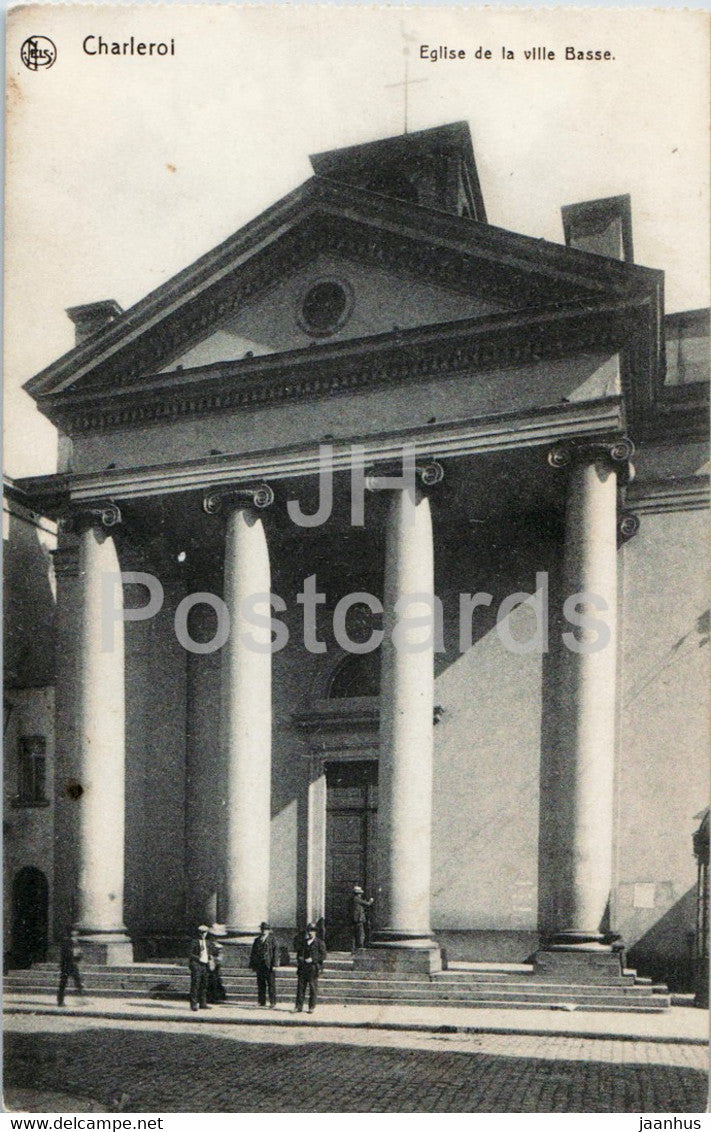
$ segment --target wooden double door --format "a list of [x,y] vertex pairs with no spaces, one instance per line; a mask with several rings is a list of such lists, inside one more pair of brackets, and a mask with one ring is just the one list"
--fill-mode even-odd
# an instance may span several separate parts
[[326,764],[326,939],[328,950],[350,950],[353,942],[351,899],[354,885],[360,884],[368,897],[375,896],[376,902],[370,910],[370,926],[377,916],[377,761],[364,760]]

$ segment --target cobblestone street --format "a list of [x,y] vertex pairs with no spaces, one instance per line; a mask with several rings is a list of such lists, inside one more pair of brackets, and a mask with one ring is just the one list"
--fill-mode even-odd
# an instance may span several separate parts
[[186,1023],[134,1022],[96,1018],[7,1016],[5,1032],[5,1102],[13,1107],[13,1089],[67,1094],[109,1111],[123,1095],[122,1110],[129,1112],[393,1112],[627,1112],[686,1113],[707,1110],[707,1050],[702,1046],[574,1037],[479,1034],[428,1034],[310,1027],[215,1026]]

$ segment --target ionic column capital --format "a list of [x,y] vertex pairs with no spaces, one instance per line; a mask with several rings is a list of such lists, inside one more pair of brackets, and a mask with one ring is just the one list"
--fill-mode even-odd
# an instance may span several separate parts
[[99,500],[82,503],[72,503],[60,518],[59,523],[61,530],[68,533],[77,533],[87,526],[100,526],[109,529],[122,523],[122,514],[120,509],[112,500]]
[[573,439],[557,443],[548,452],[547,459],[550,466],[557,469],[564,469],[576,464],[593,462],[601,458],[606,459],[617,473],[619,482],[624,483],[630,482],[634,476],[634,469],[631,460],[635,451],[633,442],[626,436],[612,439],[588,440]]
[[274,502],[274,493],[271,487],[263,482],[258,484],[226,486],[217,488],[205,494],[202,505],[205,512],[210,515],[218,514],[225,509],[249,506],[260,510],[268,507]]
[[[407,479],[403,472],[403,463],[390,461],[380,464],[372,465],[367,469],[365,479],[366,488],[370,491],[402,490],[408,487]],[[441,483],[444,477],[444,469],[441,463],[435,459],[415,461],[414,470],[416,479],[422,487],[431,487]]]
[[618,516],[617,524],[618,530],[618,542],[620,545],[628,541],[638,533],[640,526],[640,519],[635,513],[628,511],[621,511]]
[[423,487],[437,486],[444,478],[444,468],[436,459],[429,461],[416,464],[416,473]]

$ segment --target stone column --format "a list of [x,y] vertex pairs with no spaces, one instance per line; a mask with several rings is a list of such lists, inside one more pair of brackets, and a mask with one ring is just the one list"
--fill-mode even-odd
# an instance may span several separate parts
[[205,509],[212,513],[220,508],[226,512],[226,526],[223,597],[230,615],[230,634],[222,650],[220,733],[227,771],[225,794],[227,827],[225,872],[226,882],[226,916],[225,963],[246,966],[252,941],[262,920],[268,920],[271,807],[271,634],[269,628],[256,628],[245,603],[262,619],[270,617],[269,597],[271,586],[268,547],[259,509],[268,506],[274,498],[270,488],[263,484],[257,488],[210,494],[205,501]]
[[[612,878],[613,796],[616,733],[617,637],[617,492],[619,475],[625,472],[633,448],[627,440],[615,444],[555,449],[550,463],[568,468],[562,589],[566,634],[560,656],[557,696],[555,787],[546,802],[554,807],[557,839],[550,849],[554,859],[546,863],[553,887],[553,928],[549,945],[536,959],[540,973],[583,971],[591,978],[620,975],[620,957],[611,953],[611,933],[607,921]],[[570,617],[585,618],[586,625],[574,627]]]
[[327,786],[326,776],[322,758],[312,755],[308,790],[307,829],[307,886],[306,913],[307,921],[317,923],[325,918],[326,858]]
[[[434,685],[434,557],[430,503],[419,487],[393,489],[388,505],[386,536],[382,662],[381,673],[378,840],[380,898],[378,930],[372,935],[371,948],[357,954],[358,966],[434,971],[441,969],[441,953],[431,934],[430,911]],[[425,482],[438,482],[442,475],[439,465],[428,465],[434,472],[424,471]]]
[[80,588],[78,543],[75,537],[70,537],[65,525],[59,524],[59,545],[52,554],[56,588],[56,614],[55,618],[56,654],[63,662],[57,666],[55,682],[55,719],[54,830],[55,848],[52,883],[54,938],[58,942],[76,919],[77,905],[76,883],[78,872],[78,821],[81,799],[77,797],[80,777],[77,726],[78,665]]
[[[105,584],[106,577],[119,575],[120,567],[111,528],[120,520],[120,513],[114,505],[107,505],[79,519],[79,634],[78,685],[76,701],[79,779],[76,785],[78,822],[78,881],[76,923],[85,960],[96,963],[119,964],[133,961],[132,946],[123,921],[124,869],[125,745],[124,721],[124,623],[104,607],[112,599],[114,611],[122,608],[123,596],[121,584]],[[111,623],[114,641],[104,640],[104,625]]]

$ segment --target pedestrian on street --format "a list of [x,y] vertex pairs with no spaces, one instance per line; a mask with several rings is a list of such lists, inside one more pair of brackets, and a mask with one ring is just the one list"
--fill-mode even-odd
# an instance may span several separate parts
[[78,994],[83,996],[84,990],[81,980],[78,964],[82,957],[81,951],[78,945],[77,931],[69,929],[66,933],[61,945],[60,954],[60,978],[57,999],[58,1006],[63,1007],[68,979],[72,979]]
[[258,1004],[262,1007],[266,1006],[268,993],[270,1008],[274,1008],[277,1002],[275,973],[279,958],[278,945],[274,934],[271,930],[269,923],[263,921],[260,926],[260,933],[254,940],[251,951],[249,966],[256,973],[257,981]]
[[326,949],[323,941],[316,936],[316,924],[309,923],[305,932],[299,933],[294,942],[297,960],[297,989],[295,1011],[302,1013],[307,986],[309,991],[309,1001],[308,1012],[312,1013],[315,1009],[317,1003],[318,985],[318,978],[326,957]]
[[198,928],[198,937],[192,942],[189,960],[189,966],[191,979],[190,988],[190,1007],[193,1012],[199,1009],[209,1009],[207,1002],[207,984],[210,958],[214,948],[207,940],[209,929],[208,925],[202,924]]
[[222,979],[221,970],[223,955],[223,946],[215,941],[211,943],[211,954],[208,960],[208,966],[206,1000],[208,1004],[220,1004],[225,1002],[227,995]]
[[366,938],[366,927],[368,911],[374,902],[374,898],[364,899],[364,889],[359,885],[355,885],[351,899],[353,934],[353,950],[365,948]]

